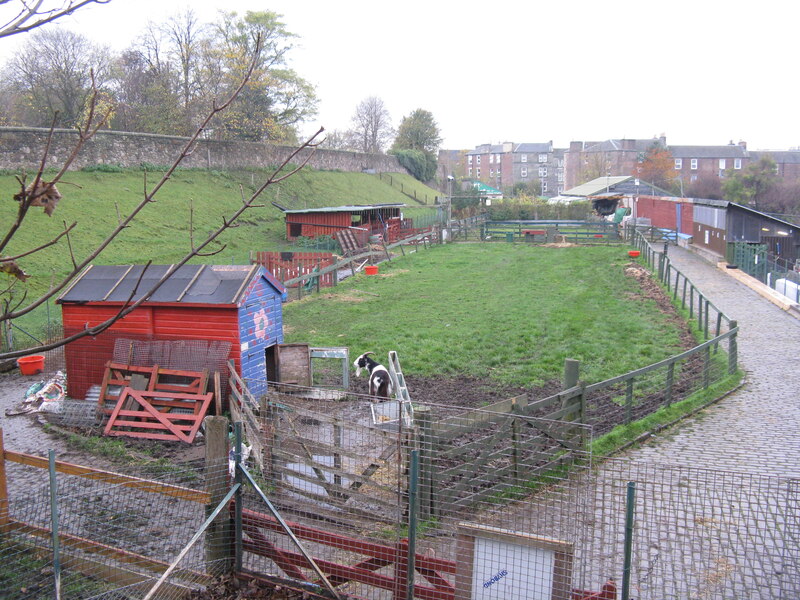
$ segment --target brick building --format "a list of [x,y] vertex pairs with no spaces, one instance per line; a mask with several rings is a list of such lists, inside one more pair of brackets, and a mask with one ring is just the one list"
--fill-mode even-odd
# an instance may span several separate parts
[[521,143],[505,142],[501,144],[483,144],[466,153],[466,178],[484,183],[500,190],[505,190],[519,183],[539,182],[543,196],[552,197],[564,190],[564,150],[554,148],[551,141],[544,143]]

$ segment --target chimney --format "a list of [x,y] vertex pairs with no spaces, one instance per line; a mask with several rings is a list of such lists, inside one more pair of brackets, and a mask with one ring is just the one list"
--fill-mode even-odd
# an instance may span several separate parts
[[746,141],[740,140],[738,143],[739,146],[746,150],[747,149],[747,145]]

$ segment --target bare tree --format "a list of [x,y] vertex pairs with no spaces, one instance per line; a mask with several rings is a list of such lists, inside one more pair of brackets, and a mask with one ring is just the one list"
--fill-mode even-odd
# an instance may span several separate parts
[[70,127],[77,125],[86,102],[92,91],[92,78],[96,89],[103,88],[109,74],[109,52],[91,43],[85,36],[63,29],[42,29],[34,33],[12,58],[5,71],[7,83],[20,95],[24,122],[40,126],[47,126],[56,112],[59,116],[56,125]]
[[[154,202],[159,191],[185,159],[192,154],[201,135],[211,122],[227,109],[244,90],[258,61],[261,48],[260,39],[256,38],[253,48],[253,58],[239,85],[223,103],[214,105],[185,144],[171,166],[152,187],[145,177],[142,199],[127,216],[119,216],[117,225],[88,255],[81,258],[75,256],[70,239],[76,230],[77,223],[64,224],[64,230],[57,236],[36,247],[10,254],[3,254],[27,217],[31,208],[42,206],[46,214],[53,214],[62,196],[56,187],[83,147],[108,120],[109,112],[97,114],[98,96],[96,86],[88,104],[86,117],[78,133],[78,140],[71,153],[54,176],[47,182],[43,177],[48,164],[49,142],[43,150],[38,170],[30,184],[24,174],[17,177],[21,191],[13,198],[19,203],[17,215],[0,241],[0,271],[10,275],[10,284],[0,291],[0,325],[32,312],[62,290],[130,225],[139,213]],[[222,249],[213,250],[212,245],[222,233],[235,226],[238,218],[246,211],[261,206],[257,200],[267,187],[289,177],[308,163],[316,146],[316,138],[323,132],[321,128],[314,136],[294,151],[253,194],[247,197],[241,191],[241,205],[231,215],[223,217],[221,225],[197,244],[190,232],[190,249],[181,260],[172,266],[158,282],[145,291],[134,301],[141,290],[134,290],[125,305],[112,317],[100,324],[68,337],[22,350],[10,350],[0,354],[0,360],[15,358],[33,352],[39,352],[55,348],[88,335],[97,335],[144,302],[178,269],[194,257],[212,255]],[[21,264],[25,257],[62,242],[73,264],[70,272],[59,281],[52,284],[47,292],[30,301],[24,291],[20,300],[14,300],[13,288],[28,277]],[[280,173],[290,162],[299,165],[288,173]]]
[[0,7],[2,11],[0,15],[0,38],[11,36],[16,34],[28,32],[41,26],[73,13],[81,8],[91,4],[106,4],[111,0],[0,0]]
[[170,43],[180,69],[179,78],[179,85],[187,131],[191,129],[193,101],[198,94],[202,85],[199,78],[199,65],[201,46],[204,40],[204,33],[205,27],[200,23],[191,8],[187,8],[185,12],[176,14],[168,20],[164,27],[164,31]]
[[354,136],[357,140],[357,150],[366,153],[381,153],[394,136],[390,115],[383,102],[379,97],[371,96],[361,101],[358,105],[352,118]]

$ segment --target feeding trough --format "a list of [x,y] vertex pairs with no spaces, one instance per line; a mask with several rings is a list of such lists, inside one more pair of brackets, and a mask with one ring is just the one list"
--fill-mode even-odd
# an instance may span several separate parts
[[628,253],[629,257],[634,258],[636,258],[640,256],[640,251],[638,250],[629,250]]
[[413,408],[410,402],[406,401],[391,400],[383,402],[377,403],[370,405],[373,425],[385,430],[392,431],[397,431],[400,429],[401,417],[403,418],[403,428],[410,428],[413,424]]
[[17,361],[18,366],[22,374],[27,376],[34,375],[44,372],[45,357],[42,355],[33,355],[20,358]]
[[376,265],[370,265],[365,267],[365,271],[366,275],[377,275],[379,270],[378,266]]

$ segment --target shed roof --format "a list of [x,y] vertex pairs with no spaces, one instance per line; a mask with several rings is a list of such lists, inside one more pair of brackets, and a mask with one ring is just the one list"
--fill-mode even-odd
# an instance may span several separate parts
[[388,204],[366,205],[349,205],[333,207],[306,208],[304,209],[288,209],[279,207],[285,214],[318,213],[359,212],[366,211],[374,211],[389,208],[400,208],[408,205],[401,203],[386,203]]
[[593,196],[605,191],[617,184],[618,184],[634,178],[631,176],[603,176],[595,179],[570,189],[561,193],[565,196]]
[[[182,265],[170,276],[146,302],[151,303],[212,304],[238,304],[248,284],[260,274],[282,295],[286,290],[277,279],[259,265]],[[102,302],[119,303],[138,300],[166,274],[171,265],[151,265],[145,269],[145,265],[92,265],[82,273],[58,299],[58,303]]]

